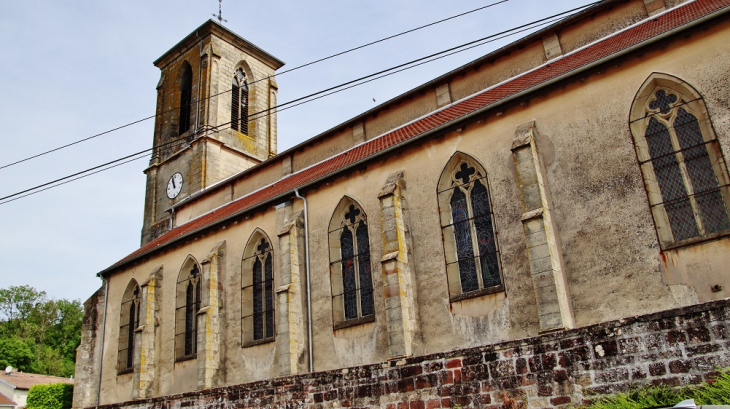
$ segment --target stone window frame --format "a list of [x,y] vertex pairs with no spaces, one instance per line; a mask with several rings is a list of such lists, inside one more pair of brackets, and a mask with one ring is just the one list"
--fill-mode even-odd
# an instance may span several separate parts
[[[192,255],[188,255],[180,270],[177,281],[176,288],[175,333],[174,338],[175,358],[175,362],[197,358],[197,315],[200,309],[202,292],[202,269],[200,265]],[[193,285],[192,290],[192,305],[188,305],[187,299],[188,297],[187,289],[189,284]],[[186,350],[187,346],[186,343],[189,338],[192,341],[190,354]],[[187,327],[187,321],[188,315],[192,315],[191,326]],[[197,269],[197,273],[193,272]]]
[[[272,242],[268,235],[262,230],[257,228],[251,235],[246,245],[242,256],[241,267],[241,347],[247,347],[274,342],[276,337],[276,308],[275,304],[276,260]],[[255,340],[254,315],[253,284],[253,266],[257,258],[262,264],[262,268],[265,268],[265,261],[268,256],[272,264],[271,289],[270,300],[271,306],[270,310],[261,311],[264,320],[263,325],[264,337]],[[271,336],[265,336],[267,328],[265,320],[267,312],[271,314]],[[270,246],[263,254],[258,248],[263,239]],[[263,291],[266,291],[266,280],[263,280]],[[267,302],[266,297],[264,293],[262,301]]]
[[[238,67],[234,72],[232,79],[231,104],[231,129],[239,132],[248,135],[249,131],[249,109],[250,103],[249,99],[250,95],[247,75],[243,67]],[[245,105],[241,102],[245,100]]]
[[[191,121],[193,117],[192,113],[193,105],[192,92],[194,79],[193,77],[192,66],[188,61],[184,61],[180,66],[179,77],[179,88],[180,94],[178,112],[178,136],[182,136],[189,132],[191,128]],[[186,78],[189,77],[189,87],[186,89]]]
[[[330,277],[332,304],[332,311],[333,329],[337,330],[375,321],[375,316],[373,282],[373,270],[372,250],[369,244],[370,228],[367,218],[367,214],[364,210],[362,205],[349,196],[345,196],[340,201],[333,212],[328,228],[328,235],[330,266]],[[343,229],[347,227],[353,234],[354,242],[357,242],[356,235],[356,229],[363,221],[367,227],[368,239],[368,251],[367,255],[357,252],[353,258],[356,283],[357,317],[349,319],[345,318],[344,290],[340,236]],[[360,264],[363,256],[367,256],[370,276],[370,296],[372,300],[372,314],[363,315],[363,289],[367,291],[367,287],[362,287],[360,275]],[[345,218],[345,214],[353,208],[359,210],[359,214],[355,218],[354,224]],[[354,248],[357,249],[357,243]]]
[[[704,142],[722,197],[726,213],[730,207],[730,180],[722,151],[703,97],[694,87],[677,77],[667,74],[654,72],[646,79],[637,92],[630,109],[629,124],[638,164],[641,172],[660,247],[663,251],[712,240],[730,235],[730,229],[709,233],[705,233],[701,216],[696,203],[697,192],[692,191],[692,181],[688,175],[683,153],[689,148],[679,148],[679,144],[673,124],[680,107],[697,119]],[[646,132],[653,117],[668,129],[673,147],[672,157],[676,157],[687,195],[682,197],[690,202],[699,234],[695,236],[679,240],[675,240],[668,214],[667,215],[646,138]],[[668,113],[649,107],[655,101],[658,91],[664,91],[665,95],[676,95],[677,101],[671,104]]]
[[131,279],[127,286],[123,295],[120,310],[119,333],[117,363],[117,371],[118,375],[134,372],[134,351],[138,346],[135,339],[134,334],[140,324],[140,315],[141,289],[138,283],[135,279]]
[[[485,168],[473,157],[461,152],[456,152],[446,164],[439,178],[436,193],[441,229],[448,289],[450,302],[455,302],[505,291],[503,272],[498,236],[498,229],[491,197],[490,186]],[[485,186],[489,201],[489,215],[491,219],[492,235],[494,243],[498,272],[499,284],[485,287],[482,275],[477,270],[478,289],[466,292],[462,291],[455,237],[453,230],[453,224],[451,206],[451,199],[456,189],[460,189],[467,197],[471,199],[471,191],[477,180]],[[477,171],[471,176],[468,183],[461,183],[456,176],[464,163]],[[471,200],[467,200],[469,212],[469,226],[471,234],[473,251],[479,248],[476,238]],[[479,268],[483,255],[479,254],[473,257],[478,261],[477,268]]]
[[[255,106],[256,98],[256,87],[255,83],[258,82],[255,78],[253,72],[246,61],[240,61],[234,68],[230,75],[231,81],[231,98],[227,101],[231,104],[228,107],[229,109],[230,129],[238,134],[251,139],[255,139],[256,126],[255,123],[256,118],[252,118],[251,111],[252,107]],[[247,111],[246,132],[240,130],[235,128],[233,122],[233,104],[234,100],[233,89],[233,80],[235,79],[236,73],[240,70],[244,73],[247,86]]]

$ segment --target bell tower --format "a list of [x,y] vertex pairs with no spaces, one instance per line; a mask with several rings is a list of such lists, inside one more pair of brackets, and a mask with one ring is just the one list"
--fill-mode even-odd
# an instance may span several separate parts
[[219,181],[253,166],[276,154],[276,117],[273,109],[276,105],[277,87],[274,77],[276,70],[283,66],[283,62],[214,21],[208,20],[155,61],[154,65],[161,70],[161,77],[157,86],[157,107],[153,141],[154,149],[150,164],[145,170],[147,177],[143,228],[141,241],[143,246],[170,229],[170,214],[172,206]]

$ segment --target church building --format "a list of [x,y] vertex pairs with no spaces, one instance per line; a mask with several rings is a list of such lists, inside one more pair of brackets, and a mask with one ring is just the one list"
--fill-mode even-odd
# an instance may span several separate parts
[[204,23],[154,62],[160,70],[152,158],[148,167],[140,248],[99,273],[103,286],[86,302],[81,346],[77,350],[74,407],[139,408],[222,407],[492,407],[517,408],[561,407],[643,383],[681,385],[701,382],[721,367],[730,367],[730,178],[725,160],[730,150],[730,0],[604,0],[428,82],[280,153],[277,149],[277,71],[285,63],[213,20]]

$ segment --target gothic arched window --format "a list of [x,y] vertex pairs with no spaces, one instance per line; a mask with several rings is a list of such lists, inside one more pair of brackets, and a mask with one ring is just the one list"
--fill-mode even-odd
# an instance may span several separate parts
[[244,134],[248,134],[248,107],[249,103],[248,98],[249,94],[245,71],[238,67],[232,81],[231,104],[231,128]]
[[241,307],[242,315],[242,346],[246,346],[273,341],[275,336],[274,327],[274,276],[273,272],[274,256],[273,249],[267,236],[258,229],[249,240],[245,250],[242,262],[241,280],[242,286],[242,303]]
[[175,320],[176,318],[175,349],[175,354],[176,360],[182,360],[194,358],[197,352],[197,313],[200,309],[202,284],[202,277],[200,268],[197,262],[189,255],[179,274],[177,284],[176,309]]
[[333,301],[333,320],[335,328],[347,326],[374,320],[374,306],[368,228],[366,215],[359,205],[349,198],[345,198],[337,207],[330,223],[329,231],[331,278]]
[[644,84],[632,106],[631,119],[631,128],[661,246],[664,249],[719,236],[730,232],[727,203],[729,198],[727,170],[702,97],[691,86],[676,78],[663,74],[654,74]]
[[182,135],[190,129],[192,102],[192,84],[193,78],[192,69],[189,63],[185,62],[182,69],[183,70],[181,78],[180,87],[179,124],[179,135]]
[[500,272],[499,251],[496,239],[486,173],[482,167],[474,160],[460,153],[453,156],[443,172],[438,185],[438,199],[449,287],[450,299],[455,300],[504,290]]
[[139,327],[140,305],[141,292],[136,280],[132,279],[129,283],[123,295],[120,312],[119,340],[118,345],[118,373],[123,373],[132,372],[134,368],[135,330]]

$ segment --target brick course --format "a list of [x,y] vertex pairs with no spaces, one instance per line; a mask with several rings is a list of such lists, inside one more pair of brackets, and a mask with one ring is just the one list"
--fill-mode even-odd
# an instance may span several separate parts
[[374,408],[411,408],[474,407],[509,408],[558,407],[582,404],[600,395],[624,391],[632,384],[664,384],[674,386],[696,384],[713,375],[718,367],[730,366],[727,330],[730,313],[729,299],[641,316],[632,317],[571,330],[555,332],[531,338],[351,368],[276,378],[269,380],[103,406],[107,409],[126,408],[170,408],[174,407],[209,408],[320,408],[343,407]]

